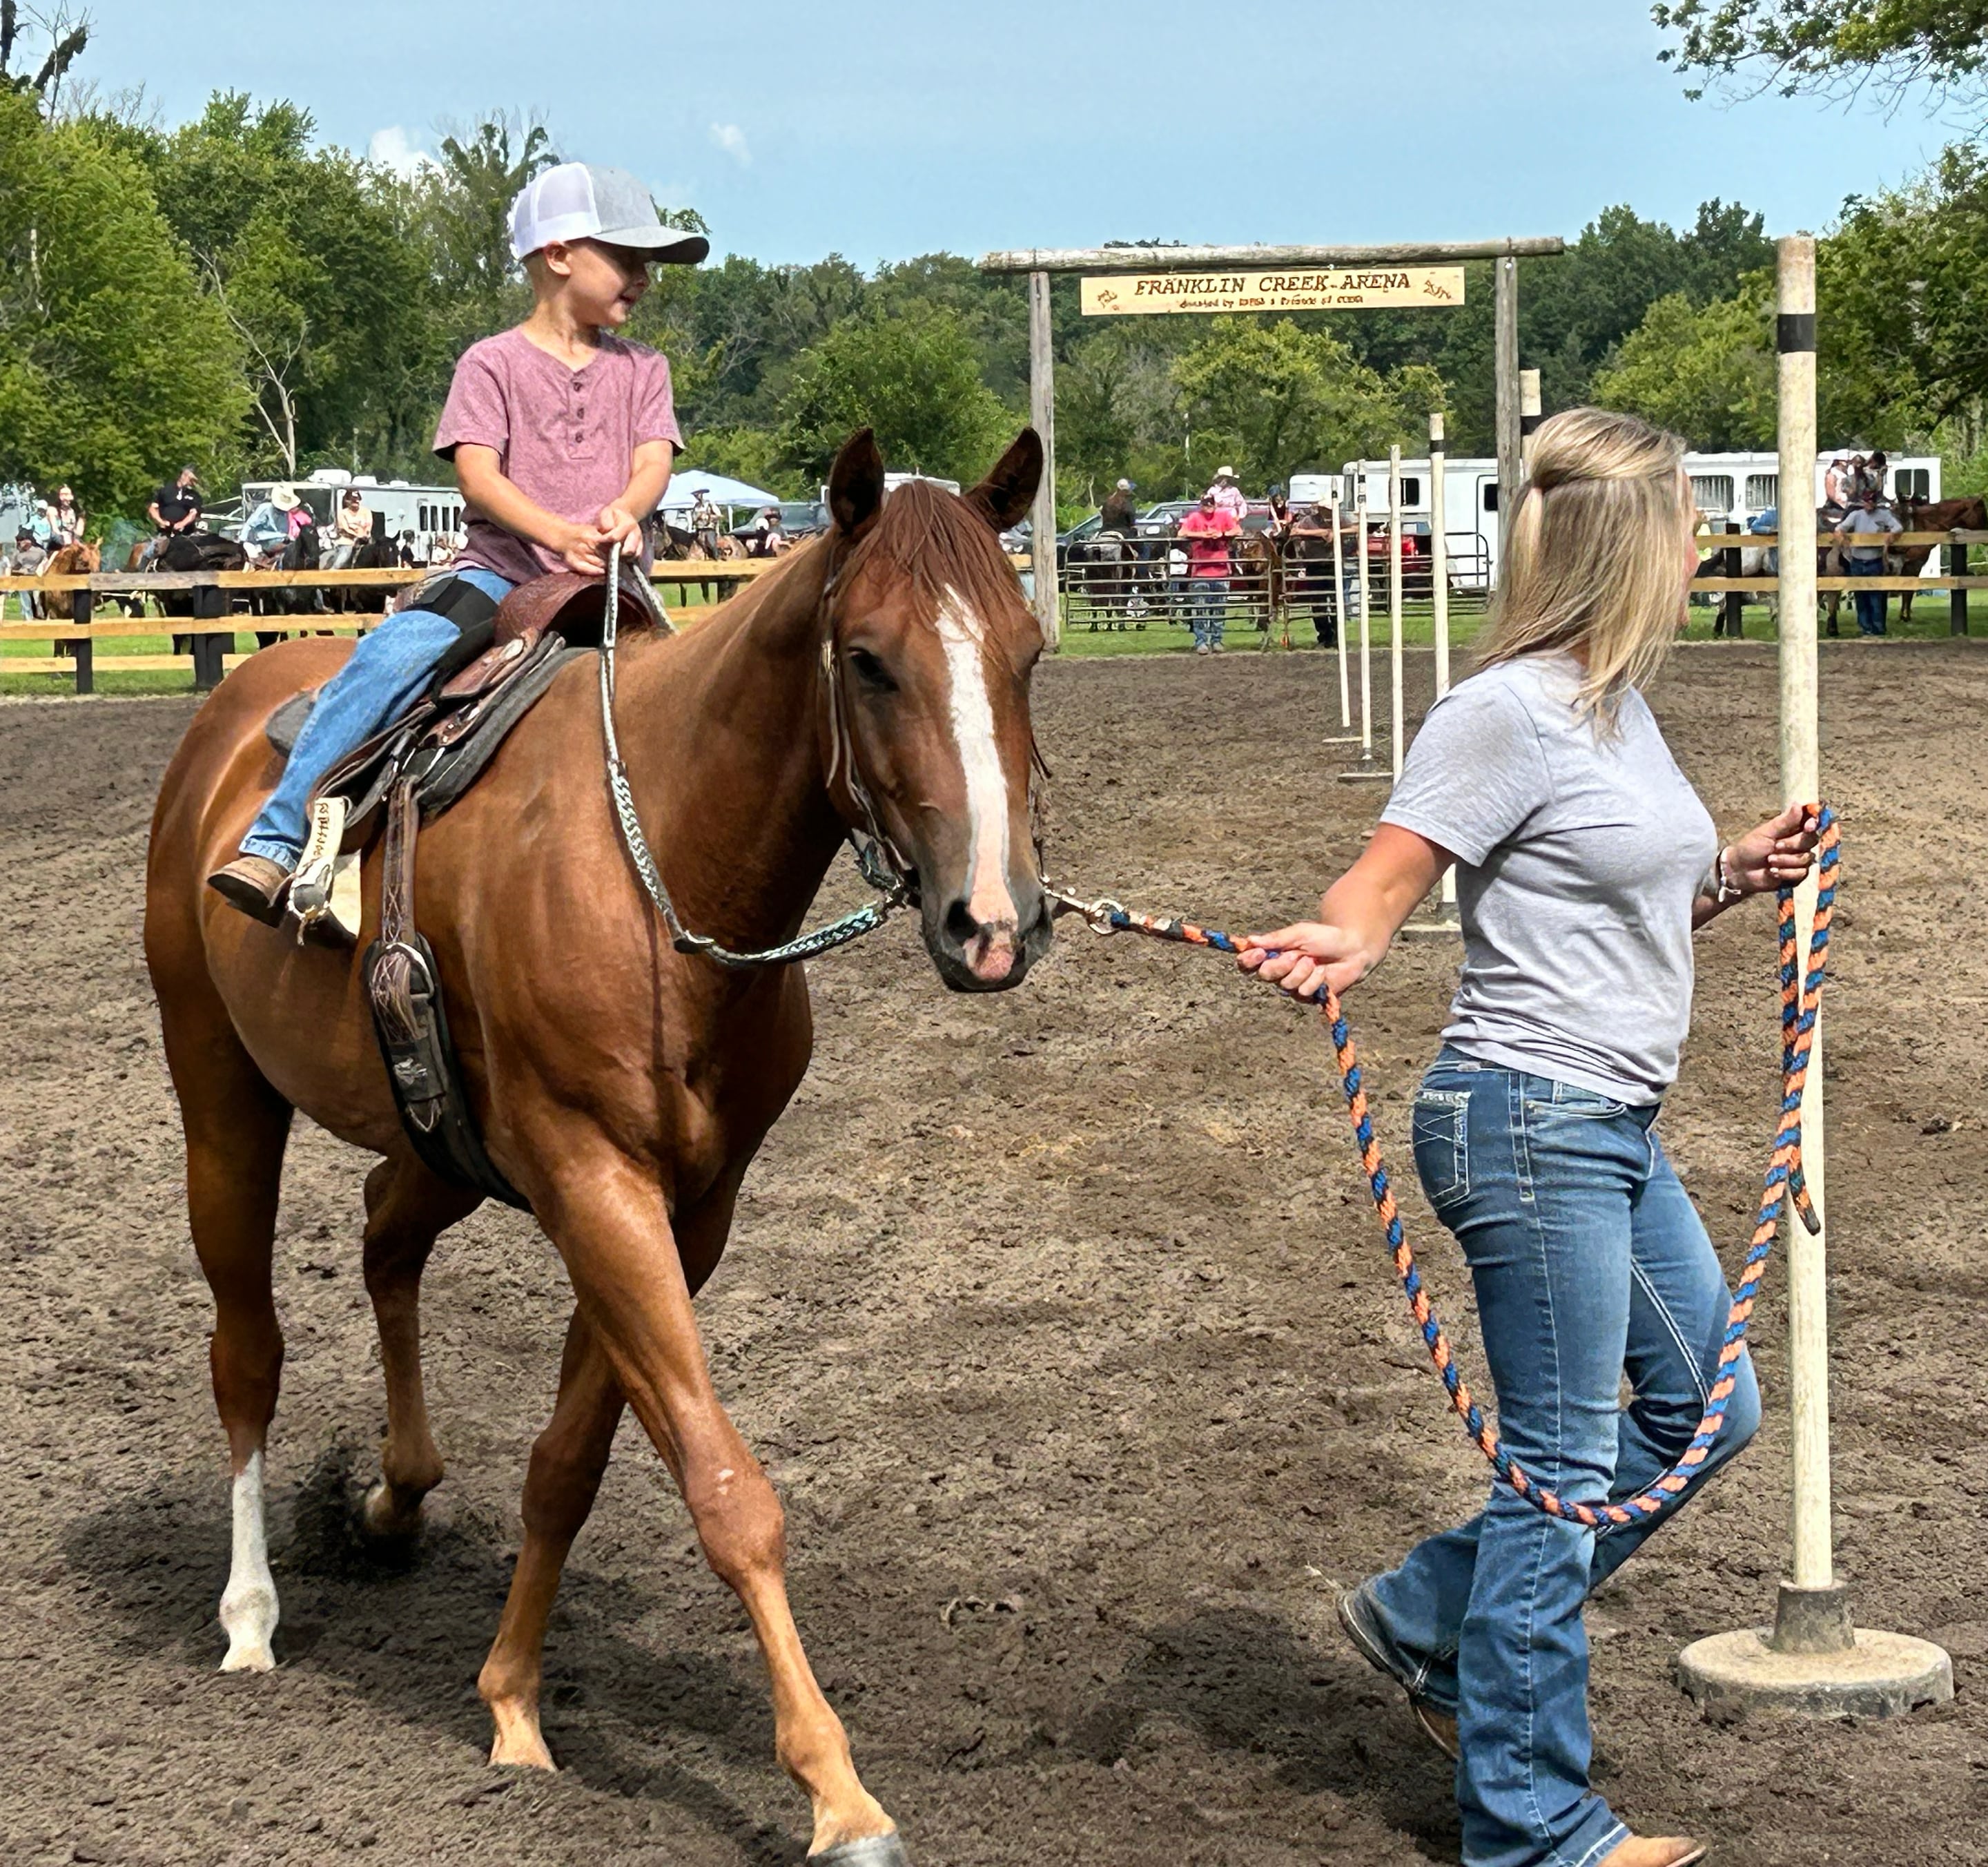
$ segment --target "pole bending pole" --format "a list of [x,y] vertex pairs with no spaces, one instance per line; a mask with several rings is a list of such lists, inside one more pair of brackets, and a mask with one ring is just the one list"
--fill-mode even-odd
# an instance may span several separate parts
[[[1792,1478],[1792,1574],[1780,1585],[1774,1627],[1764,1642],[1757,1629],[1712,1636],[1689,1646],[1679,1659],[1679,1681],[1711,1716],[1728,1716],[1757,1706],[1826,1716],[1890,1716],[1952,1696],[1951,1663],[1944,1651],[1922,1640],[1853,1627],[1848,1588],[1834,1574],[1831,1513],[1825,1230],[1810,1235],[1784,1206],[1783,1230],[1788,1270]],[[1811,803],[1820,797],[1815,534],[1816,363],[1815,240],[1800,234],[1779,242],[1780,547],[1780,743],[1783,801]],[[1814,1027],[1800,1112],[1804,1171],[1818,1214],[1825,1214],[1823,1030]],[[1796,895],[1797,952],[1805,958],[1817,895],[1813,875]]]
[[1389,773],[1377,767],[1373,754],[1369,570],[1368,546],[1368,462],[1360,462],[1354,497],[1354,536],[1356,588],[1359,627],[1359,661],[1361,711],[1359,758],[1355,766],[1337,775],[1342,781],[1386,780]]
[[[1448,692],[1450,684],[1448,570],[1446,536],[1446,460],[1445,415],[1435,411],[1429,416],[1431,490],[1432,624],[1435,644],[1435,686],[1438,700]],[[1445,868],[1441,880],[1438,924],[1446,932],[1459,926],[1456,873],[1453,864]]]
[[1404,599],[1401,509],[1402,485],[1401,448],[1397,445],[1391,446],[1389,467],[1389,524],[1388,527],[1391,686],[1391,753],[1392,781],[1398,783],[1402,771],[1405,740],[1403,679]]
[[1336,492],[1329,502],[1332,529],[1332,613],[1334,618],[1339,703],[1339,733],[1328,736],[1325,743],[1344,745],[1356,742],[1351,731],[1347,636],[1347,622],[1341,497]]
[[1032,509],[1031,556],[1035,612],[1047,648],[1053,653],[1060,648],[1060,626],[1056,523],[1053,364],[1050,274],[1036,269],[1029,277],[1031,421],[1043,442],[1043,472]]
[[1521,472],[1521,452],[1516,259],[1507,256],[1496,262],[1494,302],[1494,382],[1496,448],[1498,485],[1498,531],[1500,567],[1518,497]]

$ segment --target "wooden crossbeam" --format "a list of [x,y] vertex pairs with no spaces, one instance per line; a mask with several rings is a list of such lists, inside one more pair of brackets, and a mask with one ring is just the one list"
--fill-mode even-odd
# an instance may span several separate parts
[[[1959,529],[1949,532],[1903,532],[1886,536],[1886,546],[1988,544],[1988,532]],[[1777,546],[1780,542],[1779,533],[1700,532],[1696,535],[1698,543],[1708,553],[1719,550]],[[1834,533],[1819,528],[1817,535],[1818,545],[1834,539]]]
[[[1815,580],[1817,590],[1896,594],[1939,591],[1988,590],[1988,576],[1951,577],[1820,577]],[[1694,579],[1689,587],[1692,594],[1748,593],[1772,596],[1779,590],[1777,580],[1772,577],[1712,577]]]

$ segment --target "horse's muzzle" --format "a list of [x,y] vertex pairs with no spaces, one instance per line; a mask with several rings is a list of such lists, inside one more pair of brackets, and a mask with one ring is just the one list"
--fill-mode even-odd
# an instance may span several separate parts
[[925,945],[942,979],[951,989],[963,992],[1002,991],[1020,983],[1051,942],[1053,934],[1050,905],[1037,878],[1033,877],[1013,890],[1016,916],[983,920],[975,914],[966,899],[955,896],[938,908],[935,893],[926,891],[922,918]]

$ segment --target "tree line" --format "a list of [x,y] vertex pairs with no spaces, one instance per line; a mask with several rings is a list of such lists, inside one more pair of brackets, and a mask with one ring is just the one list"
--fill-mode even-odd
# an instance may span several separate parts
[[[510,199],[559,153],[544,128],[496,114],[442,140],[433,164],[400,173],[320,140],[306,110],[221,92],[191,121],[167,127],[83,94],[59,106],[44,83],[0,73],[0,481],[69,482],[92,511],[137,516],[152,487],[185,460],[217,491],[255,474],[302,475],[321,465],[426,480],[441,472],[428,446],[455,358],[470,342],[517,321],[529,300],[505,238]],[[1024,283],[939,252],[864,270],[837,254],[808,265],[769,266],[736,254],[701,269],[664,269],[631,329],[671,357],[691,464],[729,472],[789,495],[811,492],[850,428],[873,424],[892,464],[962,479],[976,474],[1026,413],[1027,319]],[[1060,502],[1076,512],[1124,475],[1155,499],[1204,485],[1217,465],[1233,465],[1252,488],[1425,440],[1428,412],[1444,408],[1454,454],[1493,451],[1492,294],[1489,266],[1469,267],[1462,308],[1226,317],[1084,318],[1072,280],[1054,290]],[[1610,207],[1554,259],[1521,266],[1521,360],[1540,369],[1548,411],[1590,400],[1646,414],[1705,449],[1771,446],[1775,428],[1772,249],[1758,213],[1713,200],[1682,229]],[[1988,154],[1964,141],[1907,187],[1849,200],[1819,256],[1824,441],[1941,450],[1960,463],[1950,481],[1980,481],[1988,358],[1976,334],[1988,282]],[[1736,0],[1723,8],[1677,7],[1680,58],[1709,72],[1740,69],[1773,6]]]

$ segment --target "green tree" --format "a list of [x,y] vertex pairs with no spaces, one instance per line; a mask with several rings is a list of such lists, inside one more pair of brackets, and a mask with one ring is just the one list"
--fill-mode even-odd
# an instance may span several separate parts
[[1344,458],[1381,454],[1394,442],[1411,450],[1425,444],[1427,413],[1443,405],[1441,381],[1425,365],[1410,365],[1387,377],[1358,361],[1346,344],[1327,330],[1304,330],[1288,318],[1273,322],[1247,316],[1214,319],[1205,337],[1178,358],[1172,373],[1195,421],[1194,468],[1224,464],[1204,457],[1220,453],[1253,488],[1286,479],[1293,472],[1336,467]]
[[1594,397],[1600,405],[1634,413],[1679,434],[1696,451],[1734,451],[1772,447],[1776,438],[1778,404],[1770,287],[1764,276],[1752,279],[1740,296],[1696,308],[1683,293],[1669,294],[1652,305],[1638,327],[1622,343],[1614,360],[1594,378]]
[[341,149],[313,147],[310,115],[282,101],[257,108],[245,93],[216,93],[197,120],[148,140],[149,161],[160,205],[195,262],[206,289],[236,331],[255,387],[255,421],[245,443],[259,461],[289,472],[327,461],[366,466],[404,462],[431,408],[444,334],[438,330],[438,276],[433,242],[410,242],[402,201],[388,179]]
[[871,313],[839,322],[795,360],[790,381],[779,404],[781,458],[811,481],[824,479],[837,451],[853,429],[871,425],[889,465],[965,481],[982,472],[1015,419],[981,381],[975,346],[958,312],[928,302],[911,303],[894,316]]
[[1839,424],[1889,445],[1956,419],[1980,427],[1980,409],[1988,399],[1988,346],[1983,339],[1983,306],[1988,304],[1988,151],[1962,145],[1949,150],[1927,174],[1905,188],[1849,201],[1838,232],[1821,243],[1818,255],[1818,329],[1824,387]]
[[184,460],[211,472],[227,465],[247,409],[236,347],[218,307],[202,296],[192,268],[159,215],[143,167],[80,121],[45,123],[31,95],[0,91],[0,479],[70,482],[86,509],[102,515],[141,509],[147,492]]
[[1761,88],[1841,96],[1874,82],[1892,98],[1915,83],[1979,96],[1984,70],[1988,70],[1988,0],[1674,0],[1652,8],[1655,22],[1676,36],[1658,58],[1702,82],[1689,95],[1702,95],[1702,83],[1759,73]]

